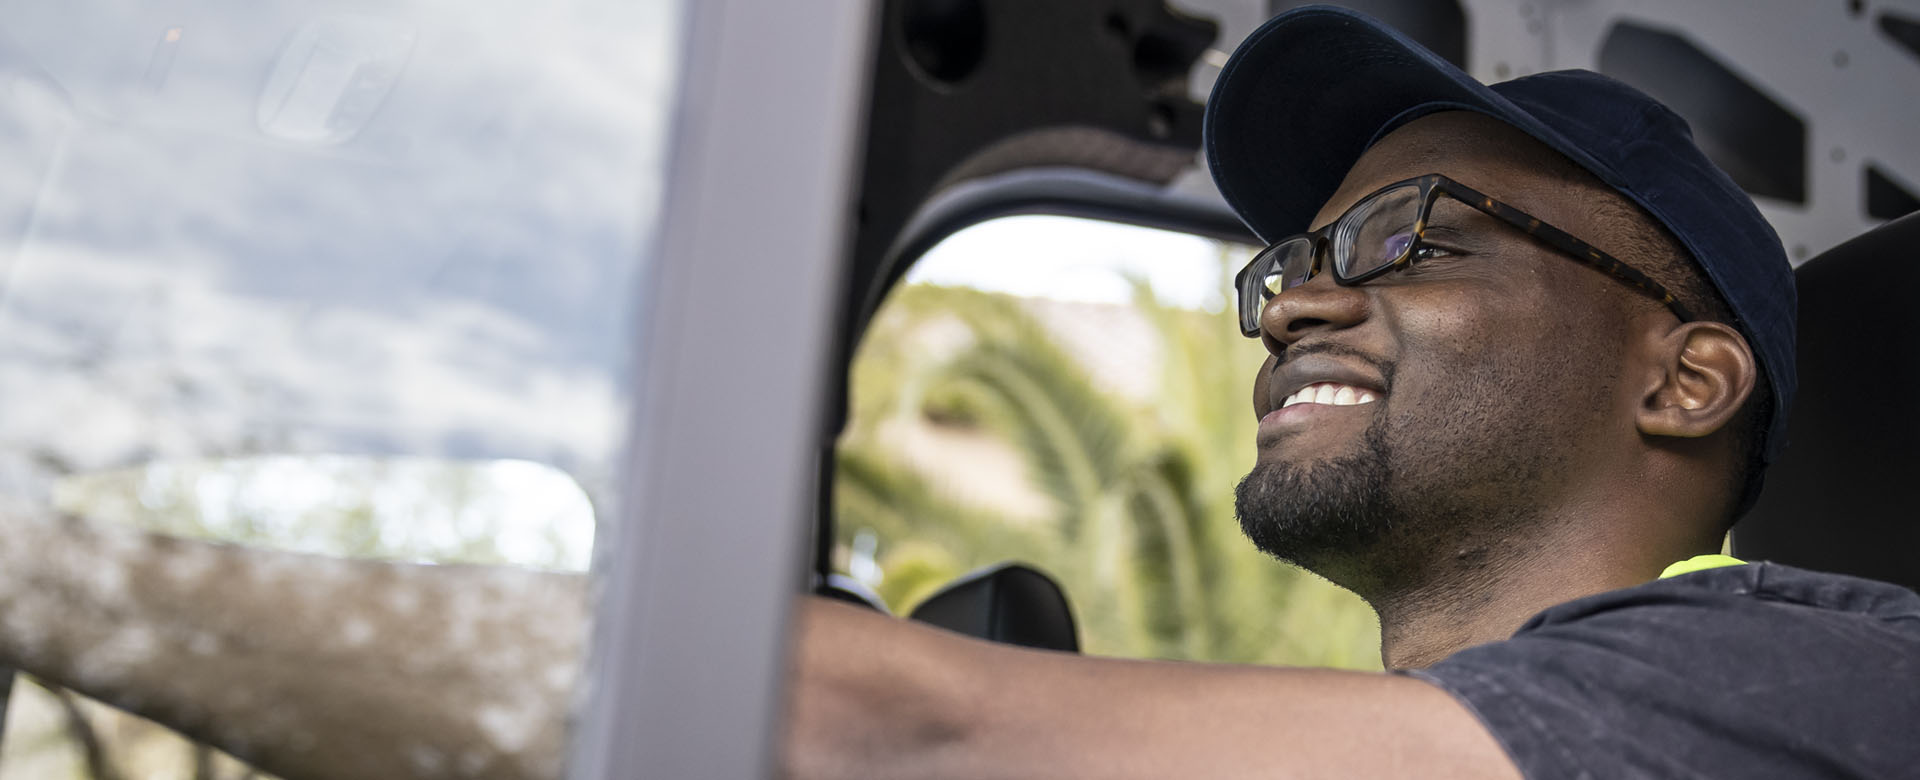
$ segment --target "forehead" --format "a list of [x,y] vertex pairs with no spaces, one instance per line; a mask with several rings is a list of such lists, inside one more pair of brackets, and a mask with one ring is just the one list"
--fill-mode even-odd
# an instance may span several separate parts
[[1585,226],[1583,202],[1604,192],[1604,186],[1555,151],[1510,125],[1474,112],[1452,111],[1428,115],[1397,128],[1363,154],[1312,222],[1316,228],[1327,224],[1360,199],[1386,185],[1423,174],[1440,173],[1575,233]]

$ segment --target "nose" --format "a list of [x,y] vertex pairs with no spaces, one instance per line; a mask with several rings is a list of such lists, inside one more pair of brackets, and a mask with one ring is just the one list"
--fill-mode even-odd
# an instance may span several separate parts
[[1264,305],[1260,319],[1262,341],[1272,355],[1279,356],[1290,346],[1311,335],[1352,327],[1364,321],[1369,313],[1370,299],[1364,288],[1338,285],[1331,273],[1320,273],[1304,283],[1277,294]]

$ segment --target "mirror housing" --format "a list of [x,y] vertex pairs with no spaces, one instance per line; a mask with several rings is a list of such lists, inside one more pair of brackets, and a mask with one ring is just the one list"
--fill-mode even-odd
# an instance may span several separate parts
[[937,592],[911,611],[909,618],[974,637],[1021,646],[1078,653],[1077,633],[1072,613],[1064,592],[1048,575],[1020,563],[1004,563],[969,574]]

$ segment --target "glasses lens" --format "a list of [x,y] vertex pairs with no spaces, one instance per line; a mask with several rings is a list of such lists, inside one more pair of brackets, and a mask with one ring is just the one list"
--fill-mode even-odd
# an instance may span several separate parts
[[1355,278],[1400,260],[1410,249],[1415,239],[1415,225],[1419,215],[1421,200],[1418,184],[1410,184],[1379,193],[1357,205],[1342,217],[1333,235],[1334,259],[1341,278]]
[[1257,332],[1260,312],[1265,303],[1280,292],[1305,282],[1311,273],[1313,256],[1311,241],[1305,238],[1295,238],[1270,247],[1259,254],[1243,272],[1239,293],[1239,312],[1243,331],[1250,334]]
[[1268,299],[1282,291],[1304,284],[1311,277],[1313,262],[1312,242],[1305,238],[1296,238],[1269,249],[1271,263],[1263,279],[1263,296]]

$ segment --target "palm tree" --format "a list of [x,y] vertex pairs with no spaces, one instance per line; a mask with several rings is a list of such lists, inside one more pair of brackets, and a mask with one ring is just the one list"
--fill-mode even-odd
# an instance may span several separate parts
[[[1102,389],[1018,299],[973,291],[912,286],[895,295],[855,368],[855,419],[842,442],[840,516],[843,542],[863,528],[909,556],[881,562],[890,582],[896,565],[914,560],[916,593],[926,593],[929,577],[1014,557],[1035,562],[1067,582],[1088,651],[1120,655],[1377,668],[1372,615],[1358,600],[1299,570],[1264,558],[1240,538],[1231,508],[1232,486],[1253,458],[1245,416],[1246,370],[1258,362],[1258,345],[1239,338],[1230,313],[1210,314],[1164,306],[1137,282],[1137,307],[1162,342],[1163,365],[1157,402],[1143,405]],[[872,435],[876,415],[930,417],[971,426],[1009,442],[1052,507],[1050,522],[1037,529],[948,504],[963,503],[896,463]],[[944,317],[964,323],[971,340],[943,353],[913,347],[910,324]]]

